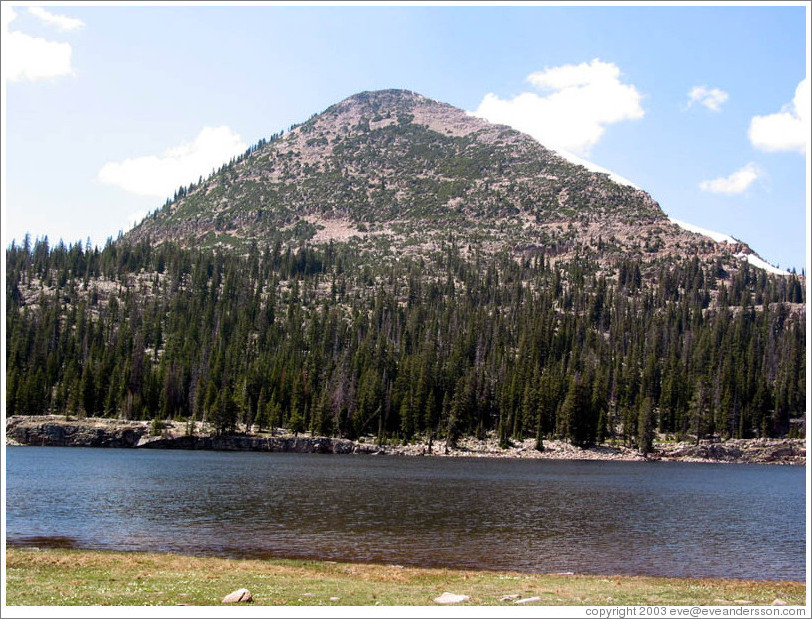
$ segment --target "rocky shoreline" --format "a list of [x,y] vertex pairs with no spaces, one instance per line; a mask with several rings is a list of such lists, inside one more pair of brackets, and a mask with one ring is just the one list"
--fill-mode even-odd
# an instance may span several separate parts
[[380,451],[377,447],[336,438],[285,435],[271,436],[244,434],[216,436],[198,422],[192,430],[180,422],[168,422],[156,433],[150,421],[125,421],[101,418],[67,419],[63,416],[13,416],[6,420],[6,444],[18,446],[58,446],[81,447],[170,449],[237,451],[253,451],[348,454],[353,453],[374,453]]
[[215,436],[202,424],[188,425],[182,422],[168,422],[158,429],[151,422],[92,418],[78,419],[44,415],[40,416],[12,416],[6,420],[6,445],[169,449],[346,454],[460,457],[519,458],[573,460],[661,461],[751,463],[805,465],[806,443],[805,439],[731,439],[722,441],[680,442],[656,442],[654,451],[644,457],[635,449],[619,445],[606,444],[586,449],[577,448],[563,441],[545,441],[543,451],[536,451],[534,438],[514,443],[508,448],[500,448],[495,440],[462,439],[454,448],[446,448],[443,442],[377,446],[372,438],[365,441],[303,435],[294,436],[277,429],[276,433],[259,435],[250,433]]

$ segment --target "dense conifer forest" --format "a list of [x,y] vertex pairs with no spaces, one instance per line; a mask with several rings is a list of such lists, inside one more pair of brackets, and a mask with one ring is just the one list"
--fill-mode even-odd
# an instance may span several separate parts
[[626,258],[606,268],[585,253],[557,261],[541,252],[484,254],[451,234],[436,250],[421,256],[398,255],[378,261],[349,244],[251,246],[246,254],[119,239],[100,249],[78,244],[50,247],[45,239],[10,246],[6,251],[7,415],[52,413],[132,419],[192,419],[209,421],[222,434],[248,425],[261,432],[272,428],[354,438],[370,434],[385,442],[433,439],[451,444],[462,436],[496,434],[502,444],[534,436],[539,449],[549,438],[564,438],[581,447],[613,439],[648,450],[656,432],[684,439],[775,436],[796,432],[791,420],[805,416],[805,290],[798,275],[774,276],[746,265],[733,273],[693,257],[657,266]]

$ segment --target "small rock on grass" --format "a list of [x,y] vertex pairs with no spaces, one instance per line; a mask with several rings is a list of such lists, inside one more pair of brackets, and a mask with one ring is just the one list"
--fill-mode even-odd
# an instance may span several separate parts
[[241,588],[234,591],[226,596],[222,599],[222,603],[231,603],[252,602],[253,600],[251,593],[246,588]]
[[442,595],[434,599],[434,602],[440,604],[451,604],[464,602],[469,600],[471,598],[469,596],[451,593],[449,592],[444,592]]
[[540,597],[536,596],[523,599],[516,600],[514,603],[517,604],[525,604],[540,601],[541,599]]
[[781,605],[781,606],[789,604],[784,600],[779,598],[776,598],[772,603],[772,605]]

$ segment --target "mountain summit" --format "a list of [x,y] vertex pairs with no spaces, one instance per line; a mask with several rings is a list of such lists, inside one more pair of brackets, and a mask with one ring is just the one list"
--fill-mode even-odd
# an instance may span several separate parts
[[674,225],[648,193],[571,162],[521,132],[471,116],[462,110],[407,90],[384,90],[355,94],[286,132],[262,141],[206,179],[178,190],[173,198],[129,233],[133,239],[174,240],[184,245],[246,248],[250,243],[350,241],[363,247],[380,249],[383,242],[399,253],[421,253],[449,236],[485,251],[543,252],[551,257],[588,252],[607,264],[621,258],[638,257],[647,262],[669,256],[699,255],[707,260],[719,259],[734,270],[743,256],[753,253],[745,244],[722,244]]

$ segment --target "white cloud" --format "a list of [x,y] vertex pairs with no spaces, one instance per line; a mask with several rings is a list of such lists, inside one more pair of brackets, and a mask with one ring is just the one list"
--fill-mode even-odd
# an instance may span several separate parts
[[763,176],[761,169],[754,163],[752,162],[747,164],[727,177],[723,177],[712,180],[702,181],[699,185],[700,189],[707,192],[734,195],[742,194],[754,181]]
[[60,30],[67,31],[78,29],[84,27],[84,22],[78,19],[51,13],[40,7],[30,7],[29,12],[40,19],[47,24],[55,26]]
[[796,151],[802,153],[807,152],[809,147],[810,123],[810,80],[806,78],[797,86],[792,103],[785,105],[780,112],[764,116],[754,116],[751,120],[748,135],[752,145],[758,149],[770,152],[777,151]]
[[27,35],[21,32],[16,31],[8,33],[6,37],[7,44],[5,74],[10,81],[19,81],[24,80],[35,81],[41,79],[75,74],[71,65],[72,47],[67,43],[55,42]]
[[699,103],[704,106],[709,110],[717,112],[721,111],[721,106],[728,100],[729,96],[727,92],[716,88],[710,89],[704,86],[695,86],[689,93],[689,99],[688,106],[690,107],[695,103]]
[[168,149],[158,156],[145,156],[127,159],[120,162],[108,162],[99,171],[98,178],[101,182],[119,187],[133,194],[162,198],[172,196],[177,188],[197,181],[200,176],[208,176],[213,170],[246,150],[247,146],[238,135],[227,126],[204,127],[192,143],[184,143]]
[[33,81],[66,75],[75,75],[74,71],[71,65],[72,47],[67,43],[50,41],[41,38],[28,35],[22,32],[9,30],[11,22],[16,18],[16,14],[11,8],[4,5],[2,18],[3,24],[3,72],[10,82],[25,80]]
[[556,67],[528,75],[527,81],[540,90],[550,91],[542,96],[533,92],[524,92],[511,99],[501,99],[493,93],[487,94],[473,114],[495,123],[505,124],[529,134],[549,148],[568,151],[587,156],[589,151],[603,136],[606,126],[622,121],[643,118],[644,112],[640,104],[642,96],[633,85],[621,83],[619,67],[596,59],[589,63]]

